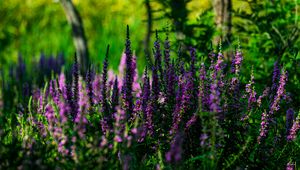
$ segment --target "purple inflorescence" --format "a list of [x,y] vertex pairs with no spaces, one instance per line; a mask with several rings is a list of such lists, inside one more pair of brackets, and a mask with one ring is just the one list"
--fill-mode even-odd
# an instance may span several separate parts
[[120,108],[117,108],[117,111],[118,112],[114,113],[114,121],[115,119],[114,126],[114,141],[118,143],[120,143],[124,140],[123,135],[124,129],[125,127],[124,122],[126,118],[126,116],[125,111]]
[[142,103],[141,105],[143,114],[145,114],[142,116],[146,117],[146,115],[147,103],[150,97],[150,82],[147,71],[147,69],[146,67],[144,74],[143,82],[142,93],[141,98],[142,96]]
[[162,56],[161,52],[159,39],[157,29],[156,32],[156,39],[154,43],[154,48],[155,48],[154,52],[155,62],[155,66],[157,70],[157,74],[160,75],[160,81],[163,81],[163,76],[162,61]]
[[171,143],[170,149],[165,155],[167,163],[168,162],[173,162],[171,161],[177,162],[181,160],[182,158],[182,146],[183,140],[182,136],[179,136],[181,135],[177,133],[172,142]]
[[272,79],[272,85],[271,89],[273,93],[274,92],[277,90],[278,82],[278,81],[280,77],[280,70],[279,65],[277,60],[274,64],[274,67]]
[[116,112],[116,108],[119,104],[119,93],[118,82],[118,78],[116,77],[114,82],[112,94],[111,99],[111,113],[115,113]]
[[223,63],[224,57],[222,53],[220,52],[219,52],[217,57],[217,61],[215,65],[215,69],[217,73],[218,72],[222,69],[223,69]]
[[260,108],[262,101],[262,99],[268,96],[269,92],[270,92],[270,88],[268,86],[263,92],[263,94],[258,97],[257,102],[257,103]]
[[265,138],[267,135],[267,129],[269,122],[269,118],[267,114],[265,113],[267,112],[263,112],[262,115],[261,120],[261,124],[260,133],[258,139],[258,143],[261,143],[261,140]]
[[[285,86],[287,79],[287,70],[286,72],[283,68],[282,74],[280,75],[279,86],[277,89],[276,95],[274,98],[274,100],[270,107],[270,109],[268,113],[263,113],[262,116],[261,128],[260,129],[260,134],[258,138],[258,142],[260,143],[262,139],[263,139],[267,136],[268,128],[269,125],[272,118],[270,117],[274,116],[274,113],[279,110],[280,107],[279,106],[280,102],[283,97],[284,92],[285,90]],[[290,133],[290,137],[288,135],[288,139],[291,139],[293,135],[292,134],[294,133]],[[295,124],[295,129],[297,129],[298,124]],[[291,130],[291,132],[294,126],[294,124]]]
[[164,58],[165,68],[168,69],[170,65],[170,42],[168,38],[168,34],[167,36],[164,43]]
[[300,128],[300,112],[299,112],[296,119],[293,124],[291,128],[289,130],[287,138],[288,141],[292,141],[296,139],[297,135],[297,132]]
[[293,125],[294,117],[295,114],[293,109],[289,108],[286,112],[286,130],[288,134],[290,130]]
[[122,90],[124,102],[123,105],[124,103],[125,111],[128,119],[130,117],[133,111],[133,94],[132,96],[133,77],[132,62],[132,57],[131,44],[129,36],[129,26],[127,26],[127,33],[125,46],[126,64],[125,76],[124,78]]
[[235,74],[238,75],[240,70],[241,65],[243,58],[242,53],[239,51],[237,51],[235,57],[234,61],[235,69]]
[[87,72],[86,78],[87,94],[89,98],[89,103],[91,107],[91,110],[94,105],[94,103],[93,99],[94,101],[93,97],[94,99],[93,88],[93,82],[94,76],[92,71],[90,67],[89,70]]
[[109,119],[107,120],[110,120],[109,115],[109,107],[107,99],[107,80],[108,64],[108,56],[109,50],[109,46],[108,44],[107,49],[104,62],[103,63],[102,79],[101,86],[101,104],[102,108],[101,112]]
[[[226,167],[229,169],[249,166],[241,161],[234,159],[239,157],[241,153],[257,158],[252,162],[254,166],[261,165],[267,160],[274,161],[268,155],[279,155],[278,160],[285,160],[281,155],[287,155],[290,163],[279,165],[288,169],[295,169],[293,154],[288,155],[289,149],[277,150],[275,146],[294,146],[298,139],[297,134],[300,128],[300,112],[297,116],[292,108],[297,108],[291,100],[295,95],[294,93],[286,94],[287,72],[283,69],[280,75],[278,62],[275,66],[272,79],[273,86],[269,84],[253,86],[262,79],[254,80],[253,67],[249,83],[245,82],[245,76],[240,75],[243,58],[241,51],[237,50],[233,58],[231,71],[226,65],[228,53],[223,56],[221,49],[218,53],[210,53],[200,61],[196,61],[196,48],[188,48],[187,52],[175,56],[173,61],[170,57],[171,48],[168,36],[165,41],[163,54],[157,34],[154,44],[153,56],[155,63],[149,62],[150,69],[145,69],[143,76],[139,77],[137,66],[137,57],[132,54],[129,35],[128,27],[125,48],[119,67],[119,75],[115,75],[113,70],[108,69],[108,45],[103,65],[102,71],[99,75],[88,69],[85,80],[79,73],[79,67],[76,54],[73,68],[72,75],[61,72],[49,79],[43,90],[33,85],[22,83],[23,87],[34,93],[27,107],[21,104],[15,129],[18,140],[22,138],[21,150],[32,155],[36,154],[34,150],[27,151],[28,146],[36,147],[32,144],[42,143],[42,148],[51,151],[51,157],[44,155],[51,162],[56,159],[62,163],[69,161],[72,170],[72,162],[77,163],[88,160],[87,165],[100,163],[99,168],[108,167],[129,169],[140,168],[135,163],[140,161],[149,163],[149,168],[172,168],[178,165],[179,169],[186,165],[191,168],[196,167],[203,169],[209,162],[208,168]],[[52,57],[49,61],[45,58],[41,57],[40,63],[56,63],[56,59]],[[256,95],[261,89],[256,91],[256,87],[266,87],[262,94]],[[4,131],[0,129],[0,135],[7,132],[10,136],[10,128]],[[257,141],[252,141],[254,132],[258,133],[256,137]],[[24,69],[22,65],[23,59],[19,59],[21,65],[19,69]],[[40,141],[30,143],[28,138]],[[55,148],[54,153],[50,148]],[[286,104],[282,108],[281,103]],[[290,108],[283,114],[286,108]],[[40,135],[42,140],[37,139]],[[246,89],[241,88],[242,84]],[[189,59],[189,63],[184,62]]]
[[252,106],[256,101],[256,92],[254,86],[254,76],[253,71],[252,69],[251,78],[248,84],[246,84],[246,93],[248,93],[248,109],[249,111],[252,107]]
[[270,113],[272,116],[274,112],[279,110],[280,107],[279,104],[284,95],[285,91],[285,85],[287,81],[287,71],[283,70],[281,75],[280,76],[279,85],[277,89],[276,95],[275,95],[273,103],[271,104]]
[[287,170],[295,170],[296,166],[296,165],[290,162],[288,164],[287,162],[286,169]]
[[77,59],[77,56],[75,52],[75,55],[73,69],[73,73],[72,71],[73,76],[71,77],[73,77],[72,92],[73,96],[72,97],[72,117],[74,121],[77,116],[79,109],[78,103],[79,99],[79,67]]
[[216,113],[220,112],[220,93],[218,89],[217,82],[217,80],[215,80],[215,81],[211,83],[210,88],[209,103],[210,107],[209,107],[211,112],[215,112]]

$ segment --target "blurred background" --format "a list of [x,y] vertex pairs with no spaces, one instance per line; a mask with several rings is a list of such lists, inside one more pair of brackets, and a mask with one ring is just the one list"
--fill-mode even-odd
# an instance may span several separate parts
[[[48,58],[62,58],[61,64],[72,64],[76,48],[85,48],[88,60],[87,65],[91,63],[99,69],[105,55],[106,46],[110,43],[109,68],[117,70],[121,55],[124,49],[126,25],[130,26],[130,35],[132,43],[132,48],[137,57],[139,72],[141,73],[146,63],[146,54],[151,54],[156,30],[162,43],[168,33],[172,46],[172,57],[176,58],[179,46],[183,49],[193,46],[197,48],[197,56],[199,60],[204,60],[209,52],[217,47],[218,43],[222,41],[222,49],[228,62],[238,46],[242,49],[245,61],[244,70],[250,77],[250,69],[254,65],[256,81],[265,83],[265,77],[271,77],[274,62],[277,61],[289,70],[290,92],[300,90],[298,77],[300,77],[300,56],[299,51],[300,45],[299,0],[268,0],[262,1],[254,0],[120,0],[21,0],[0,0],[0,81],[12,74],[12,67],[18,65],[19,70],[26,68],[26,74],[32,77],[36,71],[35,67],[36,63],[41,63]],[[74,33],[74,25],[71,20],[72,8],[68,8],[68,3],[73,8],[80,22],[78,25],[79,31]],[[77,47],[73,37],[80,36],[87,47]]]
[[[157,30],[162,31],[169,30],[172,41],[182,41],[187,45],[197,46],[199,54],[203,55],[209,50],[212,42],[215,46],[221,36],[225,43],[223,48],[227,50],[227,44],[234,44],[228,47],[233,49],[236,45],[237,40],[239,40],[246,57],[255,64],[277,59],[277,57],[294,56],[299,47],[299,0],[269,0],[265,1],[233,0],[120,0],[73,0],[72,2],[82,19],[82,24],[86,37],[89,56],[93,63],[103,61],[106,45],[110,43],[111,47],[110,59],[112,68],[116,69],[122,52],[124,48],[124,42],[126,25],[130,25],[133,50],[139,55],[143,55],[145,48],[151,49],[154,37],[153,32]],[[26,62],[39,58],[41,53],[48,55],[55,55],[62,52],[67,60],[72,59],[75,49],[72,37],[72,28],[68,21],[61,1],[57,0],[10,0],[8,1],[0,1],[0,49],[1,67],[6,64],[17,63],[18,53],[23,55]],[[144,63],[144,58],[140,57],[140,65]],[[160,34],[162,38],[166,34]]]

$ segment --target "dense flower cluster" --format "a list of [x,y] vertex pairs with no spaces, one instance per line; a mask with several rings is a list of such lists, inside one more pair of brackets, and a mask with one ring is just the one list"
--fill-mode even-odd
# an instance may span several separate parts
[[[121,58],[118,75],[109,69],[109,45],[103,62],[102,73],[97,73],[91,66],[84,78],[80,75],[76,54],[74,62],[72,73],[62,72],[47,83],[43,89],[35,89],[27,109],[22,110],[17,118],[19,122],[17,129],[26,148],[34,155],[35,142],[39,143],[38,147],[45,148],[51,156],[45,155],[47,159],[56,161],[63,164],[67,161],[73,161],[77,166],[79,162],[88,167],[96,166],[100,169],[140,169],[144,166],[155,168],[182,166],[191,169],[216,169],[225,167],[234,169],[247,168],[266,168],[273,163],[260,162],[276,152],[276,143],[273,138],[289,144],[297,139],[297,132],[300,127],[300,112],[295,120],[296,115],[292,109],[287,110],[286,114],[282,114],[287,107],[281,107],[286,95],[287,71],[283,68],[281,74],[276,63],[271,84],[264,84],[265,89],[261,94],[256,85],[254,79],[254,69],[252,69],[249,82],[245,83],[246,76],[241,75],[243,57],[241,51],[237,50],[232,60],[231,69],[227,67],[226,59],[220,49],[217,53],[212,51],[205,60],[199,62],[196,49],[188,47],[188,52],[181,51],[177,57],[173,56],[168,36],[165,40],[163,47],[160,46],[160,40],[157,32],[153,52],[154,64],[146,67],[141,78],[137,71],[137,62],[139,58],[132,54],[129,32],[127,27],[125,50]],[[282,158],[282,167],[294,169],[295,165]],[[22,64],[17,68],[21,70],[26,67]]]

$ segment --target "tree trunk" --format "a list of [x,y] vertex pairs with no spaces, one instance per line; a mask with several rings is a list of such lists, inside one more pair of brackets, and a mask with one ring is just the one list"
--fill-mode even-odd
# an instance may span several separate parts
[[76,9],[71,0],[60,0],[61,3],[63,7],[69,24],[71,25],[73,34],[73,39],[76,50],[77,55],[79,59],[78,63],[79,62],[81,74],[83,74],[86,72],[89,62],[89,57],[87,45],[87,42],[84,31],[83,26],[82,20],[79,13]]
[[[217,29],[218,32],[220,32],[220,37],[224,45],[224,46],[228,46],[230,44],[231,38],[232,18],[231,14],[232,8],[232,0],[213,0],[213,4],[215,13],[215,22]],[[217,38],[215,38],[214,41],[215,44],[219,44],[217,43],[221,40]]]

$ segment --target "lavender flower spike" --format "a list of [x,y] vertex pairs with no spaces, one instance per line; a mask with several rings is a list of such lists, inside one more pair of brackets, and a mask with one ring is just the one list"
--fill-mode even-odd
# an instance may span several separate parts
[[132,93],[133,79],[132,60],[132,57],[131,44],[129,36],[129,27],[127,24],[127,36],[125,45],[126,49],[125,51],[126,59],[126,69],[122,91],[123,94],[125,111],[127,116],[126,116],[128,119],[133,112],[133,97]]
[[87,82],[87,93],[89,98],[90,110],[92,110],[93,105],[94,107],[94,103],[93,99],[94,97],[93,90],[93,84],[92,84],[94,76],[93,75],[91,68],[89,68],[87,72],[86,80]]
[[210,111],[213,112],[218,113],[220,110],[220,93],[218,89],[217,82],[217,80],[213,80],[215,81],[211,83],[210,90],[211,94],[209,96]]
[[279,84],[276,95],[274,98],[274,100],[271,106],[270,110],[270,114],[273,115],[274,112],[279,110],[279,104],[284,94],[285,90],[285,85],[287,81],[287,71],[283,70],[281,75],[280,78]]
[[278,63],[278,62],[277,60],[274,64],[274,67],[272,79],[272,85],[271,89],[273,93],[274,92],[277,90],[278,83],[277,82],[279,79],[280,75],[280,71]]
[[286,130],[288,134],[290,130],[293,125],[294,117],[295,113],[294,115],[294,110],[290,108],[290,110],[289,108],[286,112]]
[[119,92],[118,83],[118,79],[116,76],[114,83],[113,90],[111,98],[111,113],[115,113],[117,111],[116,108],[119,104]]
[[79,109],[78,103],[79,99],[79,68],[78,61],[76,53],[75,54],[74,58],[73,73],[73,97],[72,116],[74,121],[77,116]]
[[239,49],[238,51],[237,49],[234,61],[235,69],[235,74],[238,75],[240,70],[240,68],[243,58],[242,54]]
[[296,119],[291,128],[289,131],[289,133],[287,137],[288,142],[289,141],[292,141],[296,139],[297,132],[300,128],[300,110],[299,112]]
[[260,144],[263,138],[264,139],[267,135],[267,129],[269,122],[269,118],[267,114],[265,113],[267,112],[263,112],[262,114],[261,123],[260,133],[258,139],[258,143]]
[[170,42],[168,38],[168,33],[164,43],[164,60],[166,68],[167,70],[170,65]]
[[155,52],[155,65],[157,70],[160,74],[161,81],[163,81],[163,77],[162,64],[162,58],[161,60],[162,55],[160,49],[160,44],[157,29],[156,32],[156,41],[154,42]]
[[254,77],[253,68],[252,66],[251,77],[251,78],[248,84],[246,84],[246,92],[247,92],[249,96],[248,97],[248,109],[249,111],[252,107],[252,104],[256,102],[256,94],[254,84]]
[[102,78],[101,91],[101,102],[102,110],[101,110],[104,115],[107,116],[108,116],[109,112],[109,108],[107,100],[107,80],[108,64],[108,56],[109,50],[109,46],[108,44],[107,49],[104,62],[103,65]]

